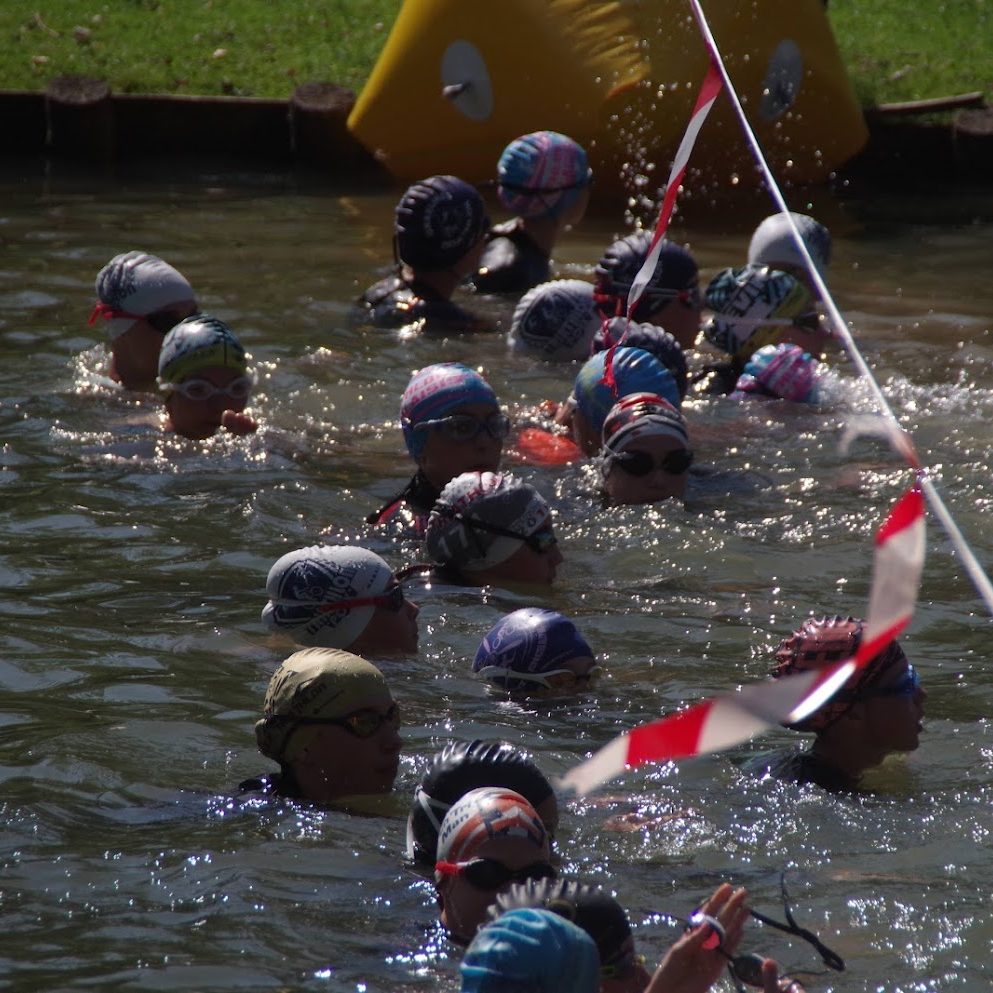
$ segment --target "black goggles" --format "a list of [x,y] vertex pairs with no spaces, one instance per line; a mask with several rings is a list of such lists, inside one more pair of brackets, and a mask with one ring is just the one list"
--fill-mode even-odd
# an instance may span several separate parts
[[264,718],[267,722],[275,724],[291,724],[295,726],[336,726],[342,728],[355,737],[365,739],[372,738],[385,724],[397,728],[400,724],[400,712],[398,704],[393,703],[385,713],[369,708],[358,710],[339,718],[295,717],[288,715],[275,715]]
[[612,456],[611,461],[629,475],[637,477],[647,476],[658,468],[671,475],[679,475],[686,472],[693,463],[694,453],[688,449],[679,449],[666,454],[660,461],[656,462],[648,452],[637,450],[623,451]]
[[464,862],[438,861],[434,867],[441,875],[462,877],[474,887],[486,891],[496,891],[512,883],[523,883],[531,880],[556,879],[556,870],[546,862],[536,862],[517,870],[513,870],[497,860],[486,858],[479,858]]

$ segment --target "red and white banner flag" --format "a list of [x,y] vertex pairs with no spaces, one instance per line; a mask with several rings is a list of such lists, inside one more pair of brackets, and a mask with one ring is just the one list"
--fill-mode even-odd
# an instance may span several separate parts
[[817,671],[809,671],[746,685],[739,691],[693,705],[686,710],[636,728],[616,738],[589,759],[568,771],[558,782],[559,789],[582,796],[633,767],[719,751],[743,743],[768,728],[781,723],[795,723],[822,706],[854,673],[901,633],[913,615],[925,554],[925,520],[923,495],[916,486],[898,501],[876,534],[874,568],[864,634],[855,657]]

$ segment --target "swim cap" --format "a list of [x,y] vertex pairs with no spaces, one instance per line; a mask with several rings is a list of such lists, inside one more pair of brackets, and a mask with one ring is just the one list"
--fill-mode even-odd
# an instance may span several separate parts
[[630,322],[624,317],[615,317],[606,322],[594,337],[593,353],[602,351],[623,340],[624,347],[640,348],[655,356],[671,372],[682,402],[688,390],[688,366],[684,351],[675,336],[657,325]]
[[270,598],[262,613],[262,620],[270,630],[287,632],[299,645],[347,648],[361,635],[372,618],[375,605],[335,609],[335,603],[380,595],[392,584],[393,574],[386,562],[372,551],[356,546],[319,546],[315,545],[289,552],[278,559],[267,574],[266,591]]
[[[419,864],[433,867],[436,860],[438,836],[442,820],[452,804],[471,790],[487,786],[502,787],[513,790],[525,797],[536,810],[553,794],[552,786],[527,754],[511,743],[500,741],[477,740],[470,742],[455,742],[448,745],[433,758],[416,789],[407,822],[406,845],[407,858]],[[556,823],[544,823],[550,835],[554,832]]]
[[660,395],[677,407],[680,402],[679,392],[673,375],[656,357],[642,349],[623,346],[614,350],[612,364],[615,384],[612,388],[605,380],[606,357],[612,353],[608,350],[593,355],[583,366],[576,377],[573,393],[578,410],[587,420],[594,433],[599,436],[608,413],[617,401],[626,395],[645,392]]
[[414,430],[423,421],[439,419],[466,405],[483,403],[498,407],[496,395],[492,388],[480,374],[460,363],[441,363],[424,367],[413,375],[402,396],[400,412],[401,425],[407,450],[415,460],[422,454],[428,438],[428,430]]
[[605,476],[609,473],[612,457],[625,451],[632,442],[648,436],[659,436],[672,438],[688,450],[689,442],[685,421],[681,413],[665,399],[654,394],[638,393],[625,397],[611,409],[604,423],[602,436],[604,453],[601,469]]
[[741,393],[749,393],[801,403],[818,403],[817,362],[798,345],[781,343],[762,347],[751,356],[736,384],[735,391]]
[[413,268],[430,271],[445,270],[455,265],[476,245],[490,224],[482,198],[474,187],[454,176],[434,176],[414,184],[408,188],[395,209],[395,228],[396,248],[399,259]]
[[159,357],[158,376],[161,384],[177,384],[209,368],[224,368],[233,370],[242,375],[247,374],[247,363],[245,350],[228,326],[218,319],[204,314],[200,314],[186,318],[174,327],[164,338]]
[[[550,507],[535,488],[508,474],[485,472],[466,472],[447,483],[430,513],[425,536],[426,549],[433,562],[459,571],[470,572],[488,569],[506,560],[522,546],[522,539],[485,530],[485,524],[526,537],[535,533],[549,522],[551,515]],[[472,521],[479,521],[483,526],[473,528]]]
[[113,340],[126,332],[141,318],[172,306],[183,304],[195,304],[195,294],[189,282],[180,272],[161,259],[143,252],[131,251],[114,257],[97,275],[95,285],[98,300],[90,319],[91,325],[98,317],[103,317],[109,338]]
[[588,282],[576,279],[562,279],[539,284],[523,295],[515,309],[508,338],[508,346],[515,351],[530,353],[547,360],[562,360],[585,359],[590,355],[590,344],[600,324],[593,303],[593,288]]
[[704,336],[716,347],[740,359],[746,359],[761,346],[778,342],[787,336],[791,327],[803,326],[798,319],[809,318],[816,320],[813,298],[805,285],[788,273],[766,267],[749,265],[738,269],[727,268],[715,276],[706,290],[706,304],[714,313],[703,327]]
[[596,993],[599,987],[600,965],[595,944],[586,932],[559,915],[548,910],[522,908],[509,911],[480,929],[470,944],[461,963],[462,993]]
[[[485,667],[493,666],[528,673],[539,673],[559,669],[569,660],[581,658],[594,658],[593,651],[572,622],[560,613],[538,608],[523,608],[506,615],[494,625],[486,635],[476,653],[472,668],[473,673],[478,673]],[[530,686],[526,681],[501,676],[493,680],[508,690]]]
[[610,894],[595,886],[572,880],[540,879],[513,884],[506,892],[498,894],[488,911],[490,920],[496,920],[504,913],[522,908],[548,909],[575,924],[590,936],[595,942],[601,966],[615,965],[628,951],[632,933],[626,911]]
[[[493,838],[511,837],[524,839],[546,858],[550,857],[549,835],[534,808],[521,794],[505,787],[484,787],[469,791],[453,804],[444,817],[440,825],[436,861],[462,862],[470,860],[484,843]],[[440,874],[436,872],[436,881],[440,880]]]
[[[609,316],[626,314],[627,299],[635,279],[647,260],[653,236],[649,231],[639,230],[615,241],[606,250],[594,270],[596,299],[602,310]],[[696,288],[698,281],[698,265],[688,249],[664,239],[656,267],[631,316],[634,321],[646,321],[652,313],[674,300]]]
[[[806,271],[807,265],[795,243],[792,231],[784,214],[780,213],[765,218],[754,231],[749,248],[748,263],[768,266],[775,268],[782,266],[795,266]],[[793,220],[820,276],[824,279],[831,258],[832,244],[830,233],[826,227],[808,215],[790,212],[790,216]]]
[[503,205],[514,214],[527,218],[562,216],[576,201],[591,181],[592,175],[585,150],[569,137],[553,131],[538,131],[515,139],[504,149],[498,164],[498,196]]
[[[776,678],[794,673],[816,670],[854,656],[861,642],[865,622],[859,618],[826,617],[806,619],[796,631],[781,642],[775,654],[776,665],[771,674]],[[789,726],[802,731],[822,731],[834,723],[856,703],[858,692],[878,682],[884,673],[894,665],[907,663],[906,656],[897,642],[893,641],[863,667],[852,674],[840,690],[827,703],[803,720]]]
[[265,695],[262,718],[255,725],[258,747],[262,754],[281,763],[290,762],[309,742],[315,729],[294,724],[294,719],[315,717],[341,718],[367,704],[370,697],[379,696],[391,697],[383,674],[371,663],[351,653],[331,648],[307,648],[290,655],[273,673]]

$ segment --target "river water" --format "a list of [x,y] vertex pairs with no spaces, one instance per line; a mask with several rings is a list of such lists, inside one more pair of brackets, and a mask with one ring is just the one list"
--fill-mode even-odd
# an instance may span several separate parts
[[[312,541],[362,541],[398,566],[417,558],[416,546],[366,531],[359,521],[400,487],[409,471],[396,423],[398,398],[412,370],[443,358],[481,366],[512,413],[539,399],[566,395],[573,370],[510,358],[500,335],[438,342],[348,328],[348,302],[387,265],[393,194],[294,185],[279,177],[218,175],[0,181],[0,882],[0,988],[15,990],[456,990],[457,954],[437,935],[431,890],[400,864],[404,820],[413,786],[428,757],[453,737],[502,737],[529,747],[548,776],[558,775],[625,728],[766,674],[773,646],[809,612],[864,613],[874,530],[910,478],[881,443],[861,440],[847,457],[836,446],[846,415],[872,410],[871,396],[842,355],[833,355],[829,401],[819,409],[742,408],[725,399],[694,400],[686,409],[705,477],[689,505],[600,510],[580,469],[517,468],[553,501],[565,560],[557,586],[544,600],[505,593],[412,588],[422,607],[422,654],[415,660],[382,664],[405,713],[405,750],[395,794],[359,815],[232,800],[235,783],[266,768],[252,734],[268,675],[288,649],[260,628],[266,570],[281,553]],[[565,809],[559,843],[564,872],[613,888],[636,922],[639,947],[654,961],[676,934],[661,914],[684,915],[723,878],[749,886],[756,908],[779,914],[779,875],[785,871],[798,918],[847,959],[848,972],[811,979],[812,989],[989,990],[993,947],[993,744],[989,618],[933,521],[919,606],[904,643],[928,690],[926,729],[918,752],[886,762],[858,798],[759,783],[738,771],[743,752],[630,773],[601,794]],[[973,191],[902,197],[841,191],[792,200],[830,224],[836,244],[829,282],[867,358],[981,562],[993,558],[991,443],[993,435],[993,196]],[[136,247],[164,256],[191,278],[204,308],[228,321],[251,352],[260,378],[258,435],[194,443],[161,437],[153,398],[123,396],[101,379],[101,332],[87,327],[94,274],[114,254]],[[492,697],[467,671],[479,639],[503,611],[536,602],[570,614],[601,657],[609,675],[586,696],[523,705]],[[743,259],[750,230],[768,207],[755,193],[713,207],[690,198],[672,233],[693,247],[705,276]],[[561,273],[583,276],[623,224],[620,211],[602,209],[566,238],[556,256]],[[818,968],[816,957],[755,924],[744,942],[798,970]],[[607,818],[634,810],[650,816],[649,828],[608,832]],[[795,739],[782,730],[748,747],[766,749]]]

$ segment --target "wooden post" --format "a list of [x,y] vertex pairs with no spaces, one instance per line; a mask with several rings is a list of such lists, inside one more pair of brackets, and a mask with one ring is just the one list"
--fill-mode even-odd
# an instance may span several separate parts
[[82,76],[67,75],[53,79],[46,88],[46,101],[47,145],[50,150],[60,156],[93,162],[106,163],[112,161],[116,154],[116,131],[113,106],[109,85],[104,81]]
[[294,155],[298,162],[320,167],[333,175],[351,176],[372,174],[378,177],[381,173],[380,167],[347,129],[347,120],[355,102],[355,93],[334,83],[310,82],[298,86],[292,95],[289,106],[291,144]]
[[962,177],[990,182],[993,178],[993,107],[985,107],[981,109],[962,110],[956,115],[953,126],[953,135],[955,159],[958,172]]

